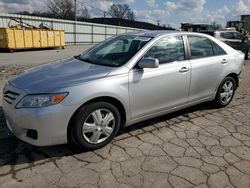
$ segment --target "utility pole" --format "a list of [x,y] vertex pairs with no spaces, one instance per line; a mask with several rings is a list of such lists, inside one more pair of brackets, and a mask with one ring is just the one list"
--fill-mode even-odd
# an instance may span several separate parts
[[160,20],[157,20],[157,25],[160,26]]
[[77,11],[76,0],[74,0],[74,11],[75,17],[75,21],[77,21]]
[[75,18],[74,31],[74,42],[76,46],[77,41],[75,40],[77,40],[76,33],[76,25],[77,17],[77,13],[76,0],[74,0],[74,10]]

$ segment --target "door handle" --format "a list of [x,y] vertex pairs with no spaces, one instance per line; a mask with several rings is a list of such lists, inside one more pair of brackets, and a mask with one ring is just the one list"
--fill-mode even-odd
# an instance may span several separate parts
[[225,60],[224,58],[221,62],[222,64],[226,64],[227,62],[226,58]]
[[183,67],[178,71],[182,73],[189,71],[189,68],[187,67]]

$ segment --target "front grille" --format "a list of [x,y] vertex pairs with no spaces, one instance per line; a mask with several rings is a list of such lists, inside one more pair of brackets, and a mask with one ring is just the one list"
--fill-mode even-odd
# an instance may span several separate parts
[[6,90],[5,92],[4,90],[4,98],[3,96],[4,100],[5,101],[10,104],[13,104],[17,98],[18,96],[19,98],[20,94],[16,92],[10,90]]

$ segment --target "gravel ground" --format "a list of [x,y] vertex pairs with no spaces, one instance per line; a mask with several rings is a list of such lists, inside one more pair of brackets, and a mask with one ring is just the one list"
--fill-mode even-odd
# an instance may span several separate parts
[[[2,91],[4,84],[7,80],[7,79],[11,77],[19,74],[25,70],[26,69],[36,66],[41,66],[41,65],[53,62],[64,59],[70,58],[83,52],[93,46],[94,45],[73,45],[71,46],[66,46],[66,49],[43,49],[27,50],[23,50],[17,51],[14,53],[9,53],[5,51],[0,50],[0,91]],[[0,98],[1,100],[2,96],[2,92],[0,92]],[[3,102],[0,100],[0,106]]]
[[[31,68],[31,67],[35,66],[34,64],[32,65],[0,65],[0,92],[1,90],[0,95],[0,99],[2,99],[2,92],[4,85],[7,81],[10,78],[20,74],[21,73],[27,69]],[[0,105],[2,104],[2,100],[0,100]]]
[[[120,132],[112,143],[101,149],[89,152],[75,153],[66,145],[38,148],[22,142],[13,137],[7,130],[2,112],[0,107],[0,187],[22,187],[26,188],[33,187],[105,187],[109,188],[116,187],[124,188],[129,187],[177,187],[222,188],[226,187],[249,188],[250,184],[250,63],[247,62],[240,86],[231,104],[227,108],[215,109],[209,104],[203,104],[174,113],[136,124]],[[22,72],[28,66],[6,66],[1,68],[0,86],[8,78]]]
[[51,48],[47,49],[24,50],[20,50],[13,53],[9,53],[5,51],[0,51],[0,66],[5,65],[30,65],[35,64],[37,65],[47,63],[49,62],[72,57],[81,53],[92,46],[94,45],[74,45],[70,46],[66,46],[66,49]]

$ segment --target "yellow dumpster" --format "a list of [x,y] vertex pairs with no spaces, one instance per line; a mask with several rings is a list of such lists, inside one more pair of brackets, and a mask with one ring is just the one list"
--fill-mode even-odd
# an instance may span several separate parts
[[60,47],[64,48],[65,46],[65,42],[64,31],[62,30],[55,30],[33,29],[28,29],[6,28],[0,28],[0,48],[4,49],[8,49],[13,52],[14,50],[19,49],[24,49],[41,48],[45,48]]

